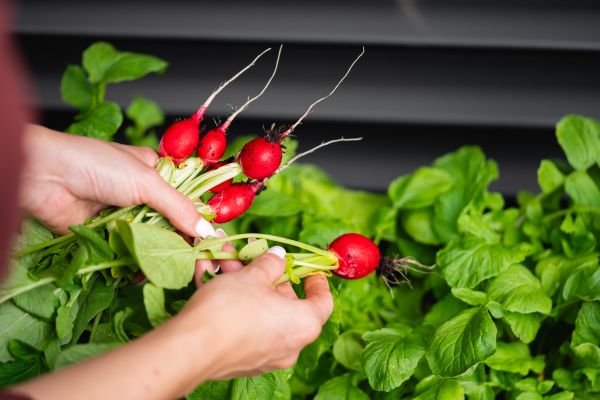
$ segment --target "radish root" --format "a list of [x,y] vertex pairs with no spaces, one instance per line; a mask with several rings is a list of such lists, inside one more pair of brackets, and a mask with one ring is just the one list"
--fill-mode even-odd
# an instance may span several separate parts
[[269,79],[266,84],[263,88],[258,94],[251,98],[250,98],[223,123],[221,127],[223,130],[227,130],[230,125],[237,116],[242,112],[253,102],[262,96],[265,92],[269,86],[276,74],[278,67],[282,51],[283,45],[281,45],[278,52],[274,69]]

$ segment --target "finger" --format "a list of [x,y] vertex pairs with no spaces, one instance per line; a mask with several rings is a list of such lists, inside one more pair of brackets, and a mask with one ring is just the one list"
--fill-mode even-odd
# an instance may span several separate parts
[[310,276],[305,279],[304,286],[306,296],[305,303],[311,306],[318,315],[323,325],[332,313],[334,305],[327,278],[321,274],[320,274]]
[[[221,268],[224,273],[233,272],[241,270],[243,267],[243,263],[237,260],[220,260]],[[223,245],[221,249],[225,252],[235,252],[236,250],[234,246],[228,242]],[[226,233],[220,228],[216,230],[216,237],[227,237]]]
[[293,299],[298,299],[298,298],[290,283],[286,282],[281,284],[276,287],[276,291],[282,295],[288,298]]
[[167,183],[156,173],[152,175],[152,182],[140,182],[140,191],[143,203],[148,205],[166,217],[174,227],[191,236],[204,238],[208,236],[215,236],[215,231],[211,224],[207,221],[199,214],[190,200]]
[[131,146],[118,143],[111,143],[111,145],[134,156],[145,164],[151,167],[155,167],[157,161],[159,157],[157,153],[153,149],[149,147],[145,147]]
[[285,255],[285,250],[279,246],[274,246],[266,253],[261,255],[248,265],[244,270],[248,273],[254,275],[259,280],[267,284],[271,285],[283,274],[285,267],[285,263],[284,259]]
[[195,266],[194,280],[197,288],[199,288],[203,286],[205,282],[203,280],[203,276],[205,271],[206,271],[213,266],[210,260],[197,260]]

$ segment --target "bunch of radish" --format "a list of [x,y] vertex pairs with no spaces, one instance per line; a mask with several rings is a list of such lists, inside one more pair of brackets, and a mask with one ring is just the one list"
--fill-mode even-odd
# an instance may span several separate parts
[[[160,157],[156,169],[166,181],[194,202],[199,213],[214,223],[225,223],[238,217],[250,208],[257,194],[266,188],[265,183],[277,173],[283,170],[297,159],[331,143],[361,139],[339,139],[324,143],[306,152],[297,155],[282,166],[282,142],[293,133],[316,105],[332,96],[364,53],[364,48],[331,91],[311,104],[298,120],[286,129],[274,130],[245,144],[237,156],[227,160],[222,159],[227,149],[227,131],[236,117],[265,93],[276,74],[282,50],[280,46],[272,73],[262,90],[232,113],[220,126],[208,130],[201,135],[201,123],[208,108],[219,93],[254,65],[270,48],[262,52],[249,64],[217,88],[191,116],[175,121],[165,131],[160,142]],[[301,248],[303,253],[291,253],[287,255],[288,267],[281,281],[296,281],[313,273],[331,272],[345,279],[356,279],[361,278],[379,269],[388,283],[396,284],[406,280],[405,272],[412,266],[425,267],[409,258],[395,260],[383,259],[376,244],[364,236],[354,233],[348,233],[337,238],[324,250],[299,242],[271,235],[257,234],[242,234],[229,237],[224,240],[231,241],[247,238],[273,241]],[[116,210],[92,221],[89,226],[96,227],[120,220],[172,228],[164,217],[147,206],[135,206]],[[193,247],[199,259],[218,259],[219,255],[209,251],[224,241],[218,238],[207,238]],[[33,247],[20,254],[42,250],[50,252],[73,241],[73,235],[66,235]],[[214,193],[205,205],[199,198],[207,192]],[[249,181],[232,183],[233,179],[243,173]]]

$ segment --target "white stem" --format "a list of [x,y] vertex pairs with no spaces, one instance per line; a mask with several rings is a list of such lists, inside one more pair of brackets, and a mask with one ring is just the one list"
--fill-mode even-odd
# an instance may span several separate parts
[[325,96],[319,99],[310,105],[306,111],[287,131],[283,133],[281,137],[282,139],[286,137],[293,132],[296,128],[309,114],[313,110],[316,105],[332,96],[341,84],[346,78],[349,74],[353,67],[364,54],[365,50],[363,46],[361,53],[357,56],[341,79],[338,82],[332,90]]
[[262,96],[268,87],[275,76],[277,71],[281,53],[283,45],[280,45],[274,69],[269,79],[266,84],[260,92],[254,97],[249,99],[222,124],[222,129],[226,130],[237,116],[243,111],[253,102]]
[[306,151],[298,154],[293,157],[280,167],[278,169],[275,173],[276,174],[281,172],[288,167],[293,163],[299,159],[312,153],[319,149],[335,143],[342,142],[352,142],[359,141],[363,139],[362,137],[350,138],[346,138],[343,137],[325,142],[324,142]]
[[236,74],[228,80],[223,83],[210,95],[202,106],[198,110],[194,116],[202,118],[206,110],[217,95],[226,87],[240,76],[246,71],[255,65],[256,61],[266,53],[272,49],[268,48],[261,53],[249,64]]

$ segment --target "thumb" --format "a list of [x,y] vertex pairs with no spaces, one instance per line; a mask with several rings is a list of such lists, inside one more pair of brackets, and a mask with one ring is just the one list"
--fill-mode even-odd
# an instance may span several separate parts
[[274,246],[265,253],[258,257],[243,270],[269,285],[272,285],[284,273],[285,267],[285,249],[279,246]]
[[208,236],[215,236],[216,234],[212,224],[207,221],[198,213],[191,200],[186,197],[162,179],[159,174],[154,174],[153,182],[145,182],[142,191],[142,202],[146,204],[166,217],[175,228],[193,237],[199,237],[204,238]]

